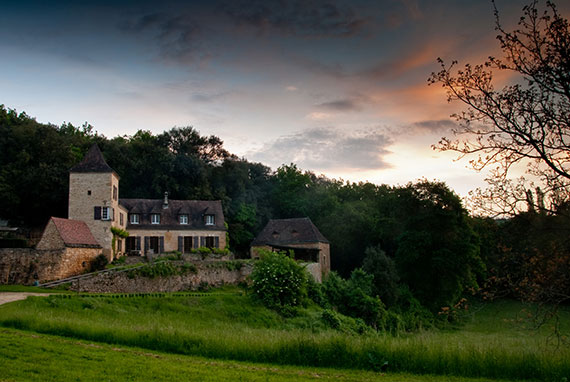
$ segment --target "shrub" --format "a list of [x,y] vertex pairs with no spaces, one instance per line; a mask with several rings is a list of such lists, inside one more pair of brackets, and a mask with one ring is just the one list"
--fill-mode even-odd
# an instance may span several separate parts
[[386,312],[383,304],[380,299],[376,297],[372,297],[372,284],[373,276],[367,274],[359,268],[353,271],[349,280],[344,280],[334,272],[330,273],[323,284],[323,289],[329,303],[341,313],[348,316],[362,319],[367,324],[376,328],[383,328]]
[[321,316],[321,320],[329,327],[333,329],[340,329],[341,323],[341,322],[336,312],[326,309],[322,311]]
[[203,255],[207,255],[212,253],[212,250],[210,248],[206,247],[200,247],[197,249],[198,253],[199,253]]
[[109,262],[107,258],[104,254],[101,254],[91,260],[90,267],[91,271],[104,270],[108,263]]
[[262,301],[265,306],[279,311],[283,313],[292,314],[291,309],[301,303],[306,296],[307,274],[304,268],[298,264],[284,252],[272,252],[265,250],[260,250],[260,259],[255,264],[251,276],[253,283],[252,287],[254,295]]
[[315,281],[312,275],[309,275],[307,282],[307,294],[310,299],[315,303],[323,308],[327,308],[329,304],[328,303],[321,284]]

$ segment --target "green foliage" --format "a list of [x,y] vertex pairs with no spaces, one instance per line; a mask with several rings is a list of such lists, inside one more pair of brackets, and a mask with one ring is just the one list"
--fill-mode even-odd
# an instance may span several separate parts
[[372,280],[373,276],[367,274],[360,269],[353,271],[349,280],[343,280],[336,272],[331,272],[325,280],[323,284],[323,289],[329,304],[343,314],[351,317],[363,319],[366,324],[381,329],[384,325],[385,308],[379,298],[371,296],[372,290]]
[[307,284],[307,294],[308,298],[321,307],[326,308],[328,304],[326,297],[323,290],[322,284],[316,282],[312,275],[308,275]]
[[459,198],[442,183],[422,181],[402,191],[402,197],[408,199],[414,212],[405,224],[403,233],[398,237],[398,245],[395,257],[398,273],[402,281],[408,285],[416,298],[433,312],[438,312],[441,307],[451,305],[458,301],[466,290],[477,287],[477,277],[484,273],[485,267],[479,256],[478,240],[467,221],[467,216]]
[[368,247],[365,252],[366,257],[363,262],[362,267],[363,271],[373,276],[373,287],[372,294],[378,296],[388,306],[393,306],[397,301],[399,296],[398,291],[398,283],[399,279],[394,261],[387,256],[379,247]]
[[108,263],[109,263],[108,259],[104,254],[100,254],[91,261],[90,268],[91,271],[104,270]]
[[[479,377],[482,381],[497,378],[512,380],[559,381],[570,372],[570,352],[568,348],[547,344],[548,331],[538,331],[533,335],[516,324],[523,304],[508,301],[479,306],[469,321],[462,326],[446,330],[433,330],[401,336],[387,336],[370,332],[360,335],[343,329],[344,317],[336,313],[341,322],[340,329],[327,330],[321,317],[323,311],[300,309],[296,318],[285,318],[255,302],[247,295],[174,296],[162,293],[129,298],[93,297],[81,295],[64,298],[54,296],[38,297],[0,306],[0,326],[33,331],[35,336],[47,333],[68,337],[75,342],[82,339],[110,344],[114,347],[125,345],[141,348],[160,352],[166,358],[173,352],[180,361],[181,354],[196,355],[209,358],[206,363],[210,365],[218,359],[307,366],[321,366],[373,370],[376,364],[389,362],[389,372],[406,372],[432,375],[432,380],[449,379],[449,375]],[[566,309],[562,320],[567,326],[570,321],[570,313]],[[3,341],[3,348],[18,353]],[[294,375],[299,378],[297,369]]]
[[207,255],[212,253],[212,249],[211,249],[207,247],[202,246],[197,249],[197,252],[201,254],[202,255]]
[[299,265],[290,257],[284,252],[272,252],[265,250],[260,250],[260,259],[254,265],[251,277],[253,282],[252,287],[254,295],[268,307],[283,312],[290,312],[290,309],[300,304],[306,296],[307,273],[304,268]]
[[177,275],[183,275],[187,273],[197,273],[197,268],[192,264],[188,263],[184,263],[181,265],[176,265],[169,261],[160,261],[153,263],[149,264],[145,264],[144,266],[134,269],[128,271],[127,275],[131,278],[137,277],[137,276],[150,278],[163,277],[167,277]]
[[112,226],[110,229],[113,235],[121,238],[125,238],[129,237],[129,233],[125,230],[122,229],[118,227]]

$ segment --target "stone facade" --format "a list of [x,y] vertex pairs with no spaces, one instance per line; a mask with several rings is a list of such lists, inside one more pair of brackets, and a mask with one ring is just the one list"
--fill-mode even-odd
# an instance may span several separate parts
[[[119,191],[119,177],[113,172],[98,173],[98,172],[89,173],[83,172],[71,172],[69,182],[69,198],[68,219],[81,220],[85,222],[96,239],[103,248],[103,253],[112,261],[112,238],[111,227],[126,228],[127,214],[126,210],[119,205],[118,193]],[[107,216],[95,216],[97,208],[106,208],[110,208]]]
[[252,266],[248,264],[244,264],[240,270],[229,270],[224,267],[223,262],[211,263],[200,262],[195,264],[198,270],[196,274],[191,273],[166,277],[147,278],[143,277],[129,278],[127,273],[113,273],[100,274],[91,278],[73,281],[70,289],[79,292],[104,293],[138,293],[161,292],[171,292],[195,290],[205,283],[211,286],[220,286],[226,284],[237,284],[245,281],[252,271]]
[[[184,252],[183,248],[179,248],[179,237],[193,237],[203,238],[208,237],[217,238],[219,244],[218,244],[217,248],[226,248],[226,237],[225,232],[215,231],[191,230],[170,230],[158,229],[154,230],[140,229],[136,229],[131,227],[129,230],[129,237],[140,238],[141,246],[141,253],[144,252],[144,237],[162,237],[163,239],[164,252],[179,251]],[[195,247],[201,247],[200,243],[198,243]]]
[[36,249],[41,250],[50,250],[65,249],[65,243],[58,231],[55,224],[51,218],[44,230],[44,231],[40,240],[36,246]]
[[25,248],[6,248],[0,250],[0,284],[23,284],[30,285],[37,281],[41,283],[54,280],[70,277],[84,273],[89,270],[91,261],[101,253],[101,248],[65,248],[50,250],[41,250]]

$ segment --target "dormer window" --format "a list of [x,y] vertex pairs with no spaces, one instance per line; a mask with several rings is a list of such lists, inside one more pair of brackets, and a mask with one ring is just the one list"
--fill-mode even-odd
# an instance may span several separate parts
[[205,225],[215,225],[215,216],[213,215],[205,215]]
[[179,223],[183,225],[187,225],[188,223],[188,215],[182,214],[184,215],[179,215]]
[[160,224],[160,214],[151,214],[151,224]]
[[140,215],[138,214],[131,214],[130,217],[130,224],[139,224],[140,222]]

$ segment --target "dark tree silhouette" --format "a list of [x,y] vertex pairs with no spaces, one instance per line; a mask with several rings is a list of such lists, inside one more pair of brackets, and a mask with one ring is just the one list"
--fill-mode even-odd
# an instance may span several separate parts
[[[495,213],[519,212],[521,207],[528,204],[528,182],[511,183],[507,182],[509,170],[515,165],[525,164],[530,177],[540,182],[545,208],[555,211],[558,206],[568,201],[568,192],[570,188],[570,33],[568,20],[561,16],[553,2],[547,1],[544,11],[540,11],[536,0],[523,8],[523,14],[518,23],[518,28],[510,32],[505,30],[501,24],[498,11],[495,7],[497,37],[503,53],[503,58],[490,57],[485,63],[478,65],[467,64],[460,70],[456,70],[457,61],[447,65],[439,58],[442,69],[428,79],[431,84],[440,83],[447,91],[449,101],[462,101],[468,108],[455,116],[460,126],[454,131],[455,139],[443,138],[434,148],[444,151],[454,151],[460,153],[460,157],[475,156],[470,162],[474,169],[491,168],[490,190],[478,192],[479,206],[488,212],[494,210],[485,202],[497,202],[497,197],[511,191],[510,197],[495,203]],[[510,72],[511,84],[499,90],[495,86],[493,72]]]

